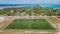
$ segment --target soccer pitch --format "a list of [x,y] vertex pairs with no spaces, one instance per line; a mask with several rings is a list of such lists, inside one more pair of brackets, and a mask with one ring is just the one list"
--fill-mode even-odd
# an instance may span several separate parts
[[45,19],[15,19],[12,23],[8,25],[5,29],[33,29],[46,30],[55,30],[55,28]]

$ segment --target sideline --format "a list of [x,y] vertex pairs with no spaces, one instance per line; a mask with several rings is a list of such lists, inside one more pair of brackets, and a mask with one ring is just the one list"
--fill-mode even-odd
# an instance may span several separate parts
[[16,19],[8,19],[11,21],[9,23],[5,25],[2,29],[3,30],[10,24]]

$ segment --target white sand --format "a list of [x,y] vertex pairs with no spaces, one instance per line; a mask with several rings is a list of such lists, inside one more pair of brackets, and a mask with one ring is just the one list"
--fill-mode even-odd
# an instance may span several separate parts
[[0,17],[0,23],[4,22],[5,21],[5,17]]

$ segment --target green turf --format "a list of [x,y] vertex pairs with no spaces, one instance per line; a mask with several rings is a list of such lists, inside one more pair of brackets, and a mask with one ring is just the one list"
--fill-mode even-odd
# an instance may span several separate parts
[[60,15],[59,17],[56,17],[60,19]]
[[5,29],[33,29],[46,30],[55,30],[55,28],[45,19],[15,19],[12,23],[8,25]]

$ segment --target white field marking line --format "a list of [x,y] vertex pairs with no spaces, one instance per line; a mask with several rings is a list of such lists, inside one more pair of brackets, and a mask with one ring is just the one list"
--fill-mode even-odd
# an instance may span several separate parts
[[[0,29],[4,27],[6,24],[6,23],[1,25],[4,25],[0,27]],[[7,18],[3,23],[8,20]]]
[[54,17],[58,20],[59,24],[58,22],[58,28],[60,32],[60,25],[59,27],[60,23],[60,18],[59,20],[56,16]]
[[7,24],[3,29],[4,29],[10,24],[15,20],[13,20]]
[[55,17],[60,23],[60,19],[58,19],[55,15],[54,19]]
[[46,20],[57,30],[55,25],[47,19]]
[[[7,20],[4,21],[0,24],[4,25],[2,23],[3,23]],[[1,29],[3,26],[1,26],[0,28]]]
[[19,18],[14,18],[11,20],[10,21],[6,26],[4,26],[3,30],[10,24],[16,19],[17,19]]
[[8,25],[12,23],[15,19],[12,19],[11,22],[10,22],[5,26],[4,26],[2,30],[4,30]]
[[57,22],[58,26],[60,23],[60,19],[58,19],[55,15],[54,19],[55,17],[58,21],[57,20],[58,24]]

